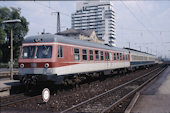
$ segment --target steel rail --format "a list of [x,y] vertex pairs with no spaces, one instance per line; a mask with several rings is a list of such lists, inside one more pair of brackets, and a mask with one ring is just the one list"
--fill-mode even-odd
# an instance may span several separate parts
[[141,85],[127,94],[127,95],[124,96],[120,99],[105,109],[100,113],[103,113],[110,111],[109,110],[119,104],[126,99],[134,94],[146,85],[155,78],[168,67],[165,67],[161,70],[155,75],[146,81]]
[[9,96],[1,97],[1,102],[8,99],[13,98],[24,96],[24,93],[19,93],[21,94],[17,94]]
[[[36,97],[41,97],[42,95],[41,96],[42,89],[40,90],[34,90],[32,93],[31,91],[31,95],[35,95],[35,96],[26,96],[25,93],[22,93],[18,94],[5,97],[4,96],[1,100],[0,98],[0,102],[2,102],[2,99],[4,101],[6,99],[16,98],[19,100],[6,100],[10,102],[4,103],[2,103],[4,104],[0,103],[0,108],[3,108],[7,106],[21,102],[27,101],[33,99],[38,98]],[[25,95],[25,98],[18,98],[20,97],[24,97]],[[51,87],[48,89],[53,88],[53,86]],[[29,95],[30,93],[28,94]]]
[[16,100],[12,101],[14,100],[9,100],[9,102],[1,104],[0,102],[0,108],[3,108],[7,106],[22,102],[34,99],[42,96],[40,93],[43,91],[41,90],[34,90],[32,93],[34,94],[32,95],[37,94],[34,96],[27,96],[24,94],[26,93],[22,93],[11,96],[8,96],[1,99],[0,101],[1,103],[1,100],[9,99],[19,97],[23,96],[21,97],[24,97],[25,95],[25,98],[20,98],[22,99],[17,98],[20,100]]
[[[33,93],[37,94],[38,93],[38,95],[34,96],[30,97],[32,96],[27,96],[26,97],[25,93],[16,94],[16,95],[9,96],[2,98],[1,97],[1,102],[5,100],[7,100],[7,103],[2,103],[0,104],[0,108],[6,107],[6,106],[14,104],[21,102],[22,102],[36,98],[41,96],[40,94],[39,96],[39,92],[42,90],[35,90],[35,91],[31,93],[35,94]],[[25,95],[25,98],[22,97],[24,97]],[[13,99],[13,100],[9,100],[12,99]],[[19,99],[17,100],[14,99]]]
[[27,97],[23,99],[22,99],[12,102],[10,102],[3,104],[0,105],[0,108],[3,108],[8,106],[11,105],[22,102],[27,101],[33,99],[34,99],[41,96],[42,95],[38,95],[36,96],[31,97]]
[[95,96],[91,98],[80,103],[76,105],[74,105],[71,107],[63,111],[61,111],[61,113],[65,113],[77,108],[80,106],[81,106],[88,103],[89,102],[97,99],[105,95],[118,89],[124,86],[126,86],[126,85],[131,83],[135,81],[148,75],[162,68],[163,67],[158,67],[160,68],[157,68],[153,70],[152,71],[145,74],[132,80],[118,86],[105,92]]

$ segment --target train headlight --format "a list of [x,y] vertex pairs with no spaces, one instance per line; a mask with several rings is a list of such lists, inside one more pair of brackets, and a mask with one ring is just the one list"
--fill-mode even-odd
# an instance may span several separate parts
[[49,64],[47,63],[43,66],[46,68],[50,67],[49,66]]
[[24,64],[20,64],[20,68],[24,68]]

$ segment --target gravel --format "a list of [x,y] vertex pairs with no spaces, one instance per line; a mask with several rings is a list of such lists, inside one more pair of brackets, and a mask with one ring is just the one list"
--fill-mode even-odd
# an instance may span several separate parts
[[[113,88],[117,86],[135,78],[156,68],[158,66],[153,66],[155,67],[151,67],[148,69],[139,70],[137,71],[132,73],[128,73],[125,75],[117,75],[109,76],[104,80],[103,81],[97,80],[94,81],[89,84],[88,83],[82,84],[81,83],[80,87],[72,87],[65,89],[57,90],[57,92],[52,95],[51,96],[49,101],[47,102],[49,103],[43,103],[41,98],[38,98],[30,102],[18,103],[18,104],[14,106],[10,106],[7,108],[2,110],[1,112],[24,112],[28,111],[33,112],[55,112],[59,112],[64,110],[79,103],[88,99],[94,96],[104,92]],[[122,108],[121,104],[120,106],[120,110]],[[128,102],[127,103],[128,105]],[[119,110],[118,111],[119,113]]]

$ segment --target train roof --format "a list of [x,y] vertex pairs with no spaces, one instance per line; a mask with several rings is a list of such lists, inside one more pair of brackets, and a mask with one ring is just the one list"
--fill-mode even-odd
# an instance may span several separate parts
[[144,55],[143,54],[152,56],[156,56],[155,55],[145,52],[137,50],[130,48],[123,48],[130,51],[130,53],[140,54]]
[[24,39],[24,43],[29,43],[44,42],[57,42],[71,44],[83,46],[98,48],[111,50],[125,52],[129,52],[128,50],[120,48],[108,46],[109,45],[104,45],[92,42],[84,41],[85,40],[76,39],[72,37],[64,36],[60,35],[48,34],[43,34],[41,35],[31,36],[27,37]]

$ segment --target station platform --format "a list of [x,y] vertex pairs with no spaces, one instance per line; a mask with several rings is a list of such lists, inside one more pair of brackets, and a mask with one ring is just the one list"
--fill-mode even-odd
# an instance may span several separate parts
[[19,86],[20,85],[20,81],[18,80],[2,80],[4,81],[0,81],[0,97],[6,96],[10,95],[10,91],[12,87]]
[[[0,68],[0,72],[10,72],[10,68]],[[18,71],[18,68],[13,68],[13,71]]]
[[170,66],[162,72],[155,80],[150,83],[140,91],[141,92],[137,94],[139,95],[134,97],[134,98],[127,109],[126,109],[125,113],[170,113]]

